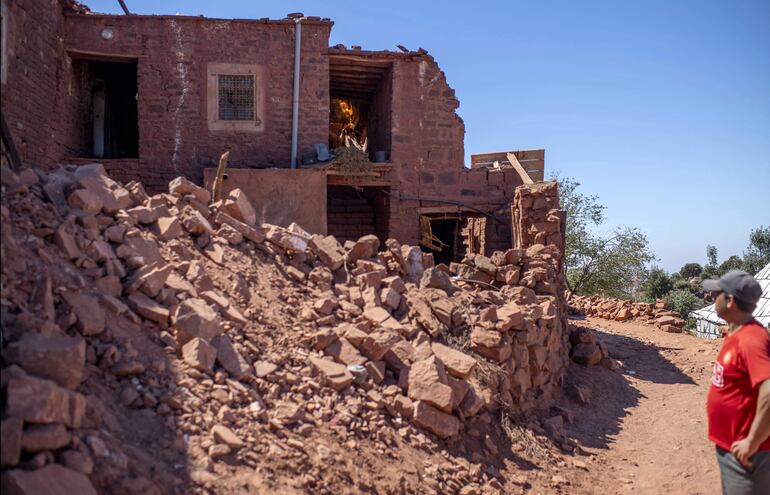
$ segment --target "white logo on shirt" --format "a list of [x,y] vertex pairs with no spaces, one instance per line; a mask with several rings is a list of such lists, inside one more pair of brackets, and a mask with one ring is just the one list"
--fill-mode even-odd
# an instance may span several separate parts
[[722,388],[724,385],[724,380],[723,376],[724,370],[723,366],[717,361],[715,361],[713,366],[713,370],[711,382],[715,387]]

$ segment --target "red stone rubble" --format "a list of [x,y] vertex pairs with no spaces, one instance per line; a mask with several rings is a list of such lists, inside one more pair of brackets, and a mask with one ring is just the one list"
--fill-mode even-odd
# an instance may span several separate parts
[[[293,486],[316,493],[339,493],[335,480],[364,473],[348,474],[332,460],[346,447],[354,450],[362,438],[375,438],[380,446],[470,441],[490,423],[493,411],[526,412],[550,407],[569,363],[569,340],[559,239],[558,199],[553,185],[521,186],[516,195],[534,200],[518,221],[528,228],[546,221],[547,236],[531,236],[540,243],[438,266],[417,247],[369,236],[342,245],[332,236],[309,235],[299,226],[256,225],[249,200],[237,189],[222,201],[209,205],[210,193],[182,177],[171,181],[168,192],[149,196],[138,181],[123,185],[109,178],[100,164],[44,170],[2,171],[2,246],[3,398],[2,487],[13,493],[230,493],[226,479],[248,467],[248,483],[277,487]],[[459,457],[434,473],[437,492],[494,493],[500,493],[492,475]],[[339,435],[338,443],[319,442],[323,431]],[[402,479],[391,483],[411,493],[417,488]]]
[[571,313],[593,316],[616,321],[638,321],[655,325],[663,331],[674,333],[681,333],[686,323],[677,312],[667,309],[665,301],[659,300],[654,303],[636,303],[627,300],[597,296],[579,296],[571,295],[568,300]]

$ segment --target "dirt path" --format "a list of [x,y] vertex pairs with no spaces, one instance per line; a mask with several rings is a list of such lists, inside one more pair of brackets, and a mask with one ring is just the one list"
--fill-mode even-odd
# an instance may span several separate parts
[[595,329],[600,340],[608,346],[610,356],[621,363],[621,368],[614,372],[600,367],[576,369],[569,381],[590,386],[594,389],[588,406],[575,408],[576,419],[567,432],[592,456],[584,460],[587,469],[581,475],[573,472],[571,493],[720,494],[719,476],[712,445],[706,437],[705,399],[713,361],[720,343],[698,339],[689,335],[665,333],[651,326],[589,318],[573,323]]

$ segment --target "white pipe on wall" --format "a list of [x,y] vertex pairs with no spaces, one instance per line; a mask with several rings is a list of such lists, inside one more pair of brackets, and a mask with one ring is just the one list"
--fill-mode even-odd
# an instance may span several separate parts
[[295,42],[294,65],[293,91],[292,114],[291,141],[291,169],[297,168],[298,129],[298,122],[300,83],[301,41],[301,23],[302,17],[295,19]]

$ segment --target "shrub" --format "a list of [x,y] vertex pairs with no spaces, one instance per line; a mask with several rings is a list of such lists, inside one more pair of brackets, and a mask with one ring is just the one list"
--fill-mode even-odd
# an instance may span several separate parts
[[665,298],[668,306],[671,310],[677,312],[683,319],[687,319],[690,312],[703,306],[704,306],[704,302],[688,290],[675,290],[668,293]]
[[663,270],[659,268],[652,268],[649,273],[648,277],[643,287],[644,296],[647,301],[654,302],[655,300],[663,297],[672,290],[673,286],[668,274]]

